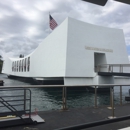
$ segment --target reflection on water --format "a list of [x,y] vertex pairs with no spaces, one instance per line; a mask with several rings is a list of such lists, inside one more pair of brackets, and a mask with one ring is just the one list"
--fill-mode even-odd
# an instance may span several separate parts
[[[62,89],[50,89],[40,88],[31,88],[32,96],[32,111],[34,111],[36,107],[38,109],[36,110],[42,111],[44,110],[59,109],[62,107]],[[71,91],[73,90],[68,90],[67,93],[67,107],[71,108],[76,107],[90,106],[94,106],[95,97],[94,93],[85,90],[81,90],[75,91],[77,90]],[[8,86],[26,85],[28,85],[31,83],[28,83],[12,79],[8,79],[6,75],[2,74],[0,74],[0,79],[4,80],[5,84],[4,85],[5,87]],[[102,93],[98,93],[97,96],[97,101],[98,105],[102,105],[101,106],[105,105],[109,105],[110,103],[110,92],[104,92]],[[120,89],[119,87],[115,87],[114,90],[114,98],[115,104],[119,104],[120,100]],[[130,88],[128,85],[127,87],[123,87],[123,95],[122,93],[123,98],[122,99],[124,103],[124,97],[129,95],[128,91]],[[9,93],[2,93],[7,95]]]

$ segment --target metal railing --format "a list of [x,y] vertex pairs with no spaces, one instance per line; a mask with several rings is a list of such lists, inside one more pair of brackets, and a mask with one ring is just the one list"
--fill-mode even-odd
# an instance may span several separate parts
[[[61,85],[34,85],[18,86],[13,86],[7,87],[6,88],[6,89],[10,88],[8,89],[22,89],[24,90],[26,88],[54,88],[52,89],[57,88],[62,88],[62,110],[66,110],[68,109],[67,105],[67,101],[68,95],[67,96],[68,88],[75,88],[80,87],[84,88],[93,87],[94,93],[94,107],[97,108],[98,106],[98,99],[97,94],[98,96],[98,92],[97,90],[101,88],[99,87],[104,87],[104,88],[106,87],[107,89],[110,88],[110,107],[112,110],[112,117],[114,117],[114,87],[119,86],[120,88],[120,92],[119,96],[120,97],[119,101],[121,106],[122,104],[122,85],[123,87],[128,86],[130,86],[130,84],[104,84],[100,85],[79,85],[81,86],[77,85],[70,85],[72,86],[68,85],[69,86]],[[25,111],[25,107],[26,107],[24,102],[24,109]],[[0,90],[2,90],[4,87],[1,87]],[[25,97],[23,98],[26,98],[26,96],[24,95]],[[29,101],[31,102],[31,100]],[[29,104],[31,105],[31,103]],[[31,108],[31,106],[29,107]]]
[[0,107],[1,111],[0,112],[0,116],[3,117],[10,115],[10,116],[14,116],[18,117],[22,120],[24,121],[24,119],[22,117],[23,114],[27,114],[29,117],[30,119],[31,115],[31,93],[30,89],[24,88],[8,88],[2,87],[4,88],[0,88]]
[[[73,85],[69,86],[61,85],[34,85],[18,86],[14,86],[6,87],[6,88],[5,90],[5,87],[1,87],[0,90],[0,91],[7,90],[8,90],[12,91],[16,89],[16,90],[27,90],[25,89],[25,88],[29,88],[27,89],[28,90],[32,88],[62,88],[62,110],[66,110],[68,109],[67,105],[67,101],[68,95],[67,96],[68,88],[84,87],[83,88],[93,87],[94,91],[94,96],[95,94],[94,101],[94,107],[97,108],[98,106],[98,95],[97,97],[98,93],[98,89],[101,87],[111,88],[110,89],[110,104],[111,112],[111,116],[107,117],[113,120],[99,121],[101,122],[94,122],[90,124],[91,123],[87,124],[83,124],[82,126],[82,124],[78,126],[75,126],[76,127],[75,128],[79,129],[77,128],[86,128],[91,126],[110,123],[122,120],[125,120],[130,118],[130,116],[126,116],[118,118],[115,119],[114,101],[114,87],[120,87],[120,105],[124,104],[122,102],[122,87],[125,88],[126,86],[130,86],[130,84],[106,84],[98,85],[94,84],[96,85]],[[17,96],[19,97],[21,96],[23,97],[22,101],[26,102],[27,96],[26,94],[20,95],[17,93],[17,95],[11,95],[11,97],[16,97],[14,96],[18,97]],[[26,108],[26,103],[22,103],[24,104],[18,104],[16,105],[17,104],[11,105],[14,107],[15,105],[17,106],[22,105],[23,110],[27,109]],[[6,93],[3,93],[3,96],[1,96],[2,98],[6,97],[9,97],[9,95],[7,96]],[[29,104],[30,106],[30,110],[31,108],[31,103]],[[70,128],[65,128],[66,130]],[[19,100],[20,99],[16,100],[19,101]],[[30,100],[29,100],[30,102],[32,101]],[[74,128],[74,127],[73,125],[72,127]],[[26,93],[25,91],[23,92]]]
[[130,73],[130,64],[103,64],[95,66],[95,72],[107,72],[114,73],[112,72],[125,73]]

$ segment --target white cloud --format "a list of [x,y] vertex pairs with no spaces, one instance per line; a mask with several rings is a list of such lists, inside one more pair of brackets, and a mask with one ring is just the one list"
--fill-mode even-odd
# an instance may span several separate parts
[[[130,30],[129,32],[130,24],[130,13],[129,15],[130,9],[130,5],[128,5],[111,0],[108,1],[106,5],[104,7],[96,5],[79,0],[68,0],[64,1],[60,0],[0,0],[0,53],[3,57],[6,56],[4,55],[13,57],[14,56],[19,56],[21,53],[26,55],[32,52],[39,44],[48,34],[49,28],[49,11],[51,14],[58,23],[59,25],[67,16],[86,22],[103,26],[118,28],[120,28],[124,30],[125,37],[126,41],[126,44],[129,45],[130,43]],[[26,46],[26,48],[24,47],[22,46]]]
[[130,62],[130,55],[128,56],[129,60],[129,64]]
[[37,31],[39,31],[36,27],[32,26],[33,27],[29,27],[27,30],[27,33],[25,34],[27,37],[31,37],[38,34],[39,32]]
[[43,0],[45,1],[39,1],[41,2],[37,1],[34,6],[41,11],[47,11],[51,9],[55,9],[54,8],[53,2],[55,1],[51,2],[47,0]]

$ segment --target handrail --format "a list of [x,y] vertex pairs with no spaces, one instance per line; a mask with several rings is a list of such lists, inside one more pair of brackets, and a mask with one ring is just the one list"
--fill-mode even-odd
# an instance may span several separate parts
[[121,65],[126,66],[130,66],[130,64],[99,64],[102,65],[107,65],[120,66]]
[[[15,107],[13,107],[14,106],[8,103],[8,101],[5,101],[4,99],[0,97],[0,98],[2,101],[0,101],[4,106],[7,107],[13,114],[16,114],[16,116],[18,116],[23,122],[25,122],[21,115],[20,116],[18,112]],[[3,101],[3,102],[2,102]]]
[[[11,89],[14,88],[12,89],[18,88],[16,90],[20,89],[19,90],[24,88],[28,89],[27,88],[29,89],[30,88],[58,88],[67,87],[68,88],[73,87],[71,88],[80,87],[96,87],[94,86],[103,87],[101,86],[105,87],[104,86],[108,87],[117,86],[125,86],[123,87],[128,86],[130,86],[130,84],[88,84],[84,85],[22,85],[12,86],[8,86],[0,87],[0,92],[2,88],[3,89],[8,88],[6,89],[11,88]],[[7,91],[9,91],[8,89]]]
[[[116,69],[117,70],[117,66],[118,68],[118,74],[119,73],[124,73],[124,68],[129,67],[130,69],[130,64],[101,64],[96,66],[95,67],[95,71],[98,72],[112,72],[110,73],[115,72],[117,72],[117,71],[113,70]],[[127,71],[126,73],[130,73],[130,72]]]
[[[130,119],[130,115],[128,116],[121,117],[114,119],[114,101],[113,94],[114,96],[113,89],[113,88],[117,86],[120,87],[120,105],[122,105],[122,85],[123,87],[130,86],[130,84],[93,84],[89,85],[25,85],[15,86],[7,87],[9,86],[4,87],[0,87],[0,91],[2,91],[2,89],[6,91],[13,90],[11,89],[16,90],[29,90],[31,96],[31,91],[29,88],[49,88],[47,87],[55,88],[53,87],[59,88],[63,88],[62,91],[62,100],[63,104],[61,105],[63,105],[62,110],[67,110],[67,88],[80,87],[86,87],[86,88],[91,86],[92,87],[95,89],[95,97],[94,102],[95,104],[94,105],[96,109],[98,106],[98,101],[97,103],[98,99],[97,92],[98,88],[103,86],[104,88],[104,86],[111,88],[110,90],[111,94],[110,93],[111,97],[111,101],[110,106],[112,110],[112,117],[111,115],[112,119],[110,120],[106,120],[102,121],[94,122],[87,124],[81,124],[74,126],[72,126],[64,128],[58,129],[59,130],[67,130],[72,129],[74,128],[75,130],[81,128],[87,128],[100,125],[116,122],[122,120]],[[30,98],[30,103],[29,105],[30,109],[26,110],[27,111],[30,113],[31,113],[31,97]],[[26,106],[25,107],[26,109]]]
[[[10,112],[11,115],[11,112],[13,116],[14,114],[20,118],[20,119],[24,121],[24,120],[19,112],[23,111],[23,115],[24,114],[28,113],[30,119],[31,117],[31,90],[27,88],[4,88],[6,87],[0,89],[1,92],[7,91],[6,92],[8,91],[9,92],[15,92],[15,94],[11,95],[13,94],[6,95],[8,96],[2,95],[0,95],[0,100],[1,98],[0,103],[3,105],[1,106],[0,107],[4,107],[8,109],[9,110],[11,111],[5,111],[4,114],[7,115],[5,114]],[[29,101],[29,109],[26,108],[26,101]],[[20,91],[24,93],[19,95],[18,94],[18,93],[14,91]],[[20,107],[21,108],[22,106],[22,110],[18,111],[16,107]],[[26,93],[28,92],[29,94],[28,96],[30,97],[26,97]],[[19,101],[23,101],[23,103],[19,103]],[[4,115],[3,114],[3,112],[0,112],[0,114]],[[10,104],[10,102],[12,102],[15,104]],[[16,99],[19,97],[21,99]]]
[[[62,91],[62,106],[63,104],[62,108],[63,110],[67,110],[67,88],[80,87],[85,87],[85,88],[89,87],[93,87],[94,90],[95,88],[95,96],[94,105],[96,109],[98,107],[97,100],[97,92],[98,88],[103,87],[101,86],[105,87],[106,86],[108,90],[108,86],[110,88],[112,88],[112,89],[110,89],[111,94],[110,95],[111,98],[110,102],[111,100],[110,106],[112,109],[112,117],[114,117],[114,104],[113,100],[114,102],[113,96],[114,92],[113,94],[113,89],[115,87],[117,86],[120,87],[120,105],[122,105],[122,85],[123,87],[130,86],[130,84],[95,84],[97,85],[94,84],[90,85],[26,85],[22,86],[24,85],[7,87],[6,86],[6,90],[5,87],[4,87],[0,88],[0,92],[2,89],[3,88],[7,91],[9,87],[11,89],[13,88],[15,90],[21,90],[26,88],[27,89],[31,92],[29,88],[51,88],[49,87],[54,88],[63,88]],[[30,106],[29,106],[31,109],[31,97],[30,100]],[[25,105],[24,107],[26,107]]]

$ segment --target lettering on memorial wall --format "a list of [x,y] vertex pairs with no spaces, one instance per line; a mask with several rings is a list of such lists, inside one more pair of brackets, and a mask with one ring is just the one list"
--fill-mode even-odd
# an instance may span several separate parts
[[113,52],[113,50],[111,49],[99,48],[95,47],[91,47],[85,46],[85,49],[90,50],[100,51],[105,52]]

